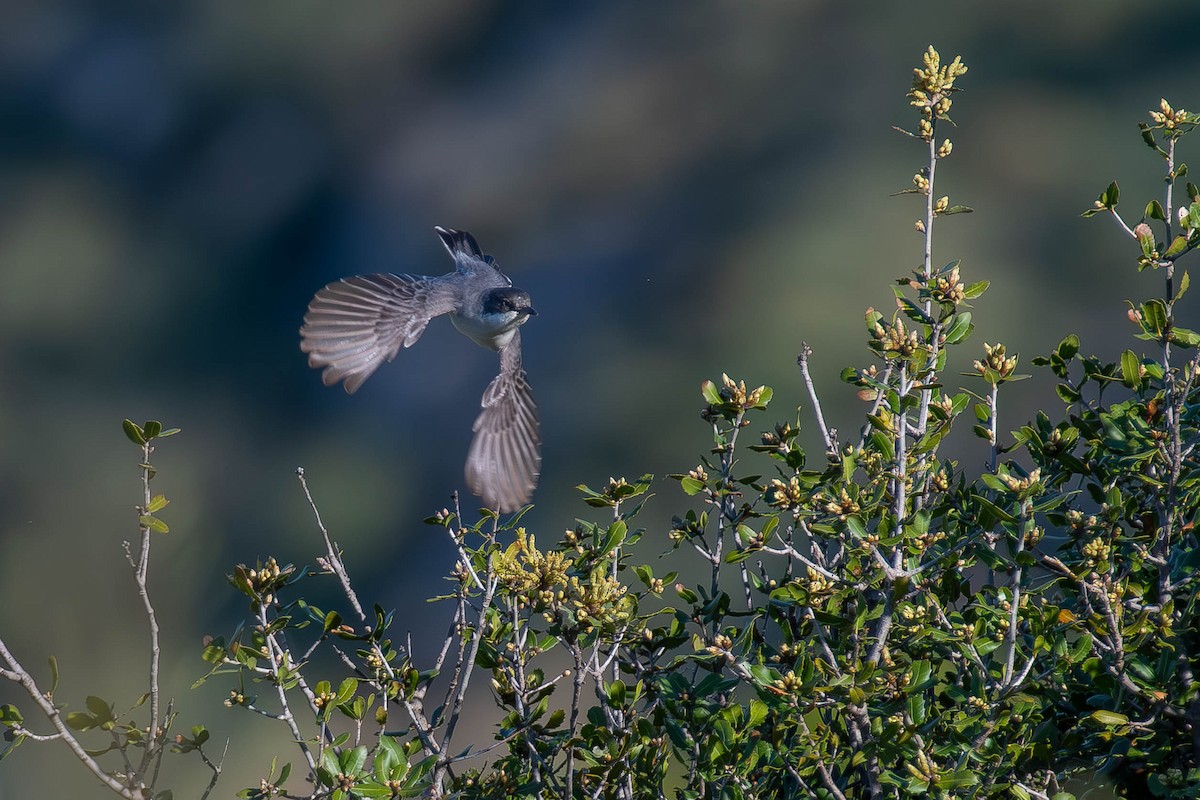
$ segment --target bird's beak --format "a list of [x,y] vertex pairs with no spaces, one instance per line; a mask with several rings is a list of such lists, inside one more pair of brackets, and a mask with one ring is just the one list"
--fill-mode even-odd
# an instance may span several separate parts
[[538,312],[534,308],[530,307],[522,310],[526,313],[529,316],[538,316]]

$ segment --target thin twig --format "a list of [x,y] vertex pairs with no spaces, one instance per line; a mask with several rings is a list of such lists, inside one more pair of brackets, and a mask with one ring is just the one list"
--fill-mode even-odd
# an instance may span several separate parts
[[813,352],[807,342],[802,342],[801,352],[797,358],[797,362],[800,370],[813,407],[818,426],[822,436],[822,440],[826,447],[826,452],[832,456],[837,454],[839,450],[838,443],[834,434],[827,426],[823,414],[821,405],[809,369],[809,358]]
[[297,467],[296,474],[316,519],[317,525],[322,534],[326,547],[329,566],[342,585],[343,590],[356,613],[361,621],[366,622],[367,618],[365,613],[351,584],[340,555],[340,550],[331,539],[327,529],[323,523],[318,509],[313,499],[306,481],[304,467]]
[[[151,720],[147,746],[136,774],[143,777],[156,753],[161,750],[163,734],[160,730],[160,692],[159,683],[160,661],[159,627],[154,609],[147,588],[147,579],[152,532],[148,525],[139,524],[141,543],[135,575],[139,596],[142,601],[149,625],[150,639],[149,699]],[[150,456],[154,449],[148,441],[142,445],[143,455],[142,468],[143,505],[138,514],[148,514],[152,499],[150,484],[151,477]]]
[[219,780],[223,767],[223,763],[228,752],[230,740],[227,737],[220,759],[214,764],[200,746],[196,748],[203,762],[213,772],[209,782],[201,796],[200,800],[207,800]]

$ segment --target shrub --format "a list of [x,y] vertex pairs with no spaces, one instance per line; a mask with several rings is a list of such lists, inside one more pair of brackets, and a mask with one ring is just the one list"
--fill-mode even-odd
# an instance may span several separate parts
[[[1176,264],[1200,244],[1200,190],[1187,182],[1182,203],[1175,194],[1186,173],[1175,147],[1200,119],[1163,101],[1141,136],[1165,162],[1165,198],[1151,201],[1132,228],[1119,214],[1115,182],[1085,214],[1114,217],[1138,271],[1157,270],[1166,280],[1162,296],[1129,305],[1132,329],[1150,355],[1086,356],[1075,334],[1033,365],[1051,370],[1064,406],[1004,435],[1000,421],[1001,387],[1025,377],[1003,344],[984,344],[962,390],[948,390],[947,355],[973,333],[970,306],[989,284],[965,279],[960,261],[934,262],[933,231],[943,218],[972,210],[936,193],[937,170],[955,146],[943,135],[965,65],[928,49],[907,97],[917,115],[909,136],[927,152],[906,193],[921,199],[922,265],[895,283],[896,309],[865,314],[871,364],[842,372],[867,406],[863,429],[847,439],[825,424],[805,345],[798,359],[822,453],[811,459],[800,444],[801,416],[780,423],[766,416],[774,391],[726,376],[702,383],[702,415],[713,445],[694,467],[672,476],[682,492],[665,501],[685,506],[665,535],[636,527],[653,477],[579,488],[595,518],[577,521],[553,544],[522,526],[522,514],[465,519],[458,500],[432,517],[457,555],[444,598],[449,628],[431,663],[420,663],[387,609],[362,603],[301,471],[298,477],[325,545],[312,570],[269,560],[235,567],[229,583],[249,600],[249,615],[231,636],[207,644],[208,679],[231,681],[229,705],[279,720],[297,749],[296,768],[278,765],[240,797],[490,797],[873,798],[905,796],[1059,798],[1088,795],[1099,776],[1129,796],[1194,797],[1200,790],[1200,702],[1194,676],[1197,641],[1195,513],[1200,504],[1195,455],[1200,409],[1200,335],[1177,324],[1174,308],[1189,279]],[[69,745],[82,727],[111,725],[120,752],[143,747],[143,766],[163,752],[171,719],[151,700],[157,734],[145,738],[90,697],[88,725],[66,724],[1,642],[5,678],[20,681]],[[462,748],[460,727],[471,687],[487,676],[498,711],[492,744]],[[977,476],[941,453],[944,440],[965,413],[987,452],[987,469]],[[98,777],[127,798],[151,794],[147,773],[96,769]],[[306,590],[316,580],[336,584],[339,608],[319,608]],[[145,538],[160,527],[148,476],[139,525]],[[1,709],[13,745],[33,735],[14,706]],[[167,433],[152,422],[128,432],[149,459],[149,442]],[[173,749],[197,752],[203,754],[207,731],[197,728]],[[643,550],[665,541],[670,549],[658,563],[645,563]]]

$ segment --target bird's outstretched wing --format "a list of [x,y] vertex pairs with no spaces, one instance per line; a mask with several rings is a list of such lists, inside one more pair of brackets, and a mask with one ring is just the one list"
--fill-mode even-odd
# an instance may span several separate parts
[[472,492],[482,498],[486,506],[502,513],[509,513],[520,509],[530,498],[538,480],[541,462],[540,447],[540,429],[535,402],[521,362],[520,338],[518,333],[501,351],[501,371],[484,392],[481,412],[474,424],[475,435],[468,454],[466,466],[466,481]]
[[453,290],[438,278],[389,274],[350,277],[330,284],[318,291],[310,303],[301,330],[301,351],[308,353],[310,366],[324,369],[321,375],[326,386],[343,380],[346,393],[353,393],[383,362],[393,360],[400,348],[410,346],[419,338],[431,318],[454,310],[456,298]]

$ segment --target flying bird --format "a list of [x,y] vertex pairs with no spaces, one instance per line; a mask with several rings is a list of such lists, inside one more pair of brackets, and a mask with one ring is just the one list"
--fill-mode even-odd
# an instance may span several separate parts
[[447,313],[456,329],[478,344],[500,353],[500,371],[484,392],[465,467],[466,484],[490,508],[502,513],[514,512],[527,503],[536,487],[540,469],[540,429],[537,410],[522,362],[519,327],[536,314],[528,293],[515,287],[491,256],[483,254],[471,233],[438,227],[434,228],[455,263],[455,271],[436,277],[396,274],[354,276],[326,285],[311,300],[299,335],[310,366],[322,369],[323,384],[331,386],[341,381],[347,393],[353,394],[382,363],[392,361],[402,347],[408,348],[419,339],[431,319]]

